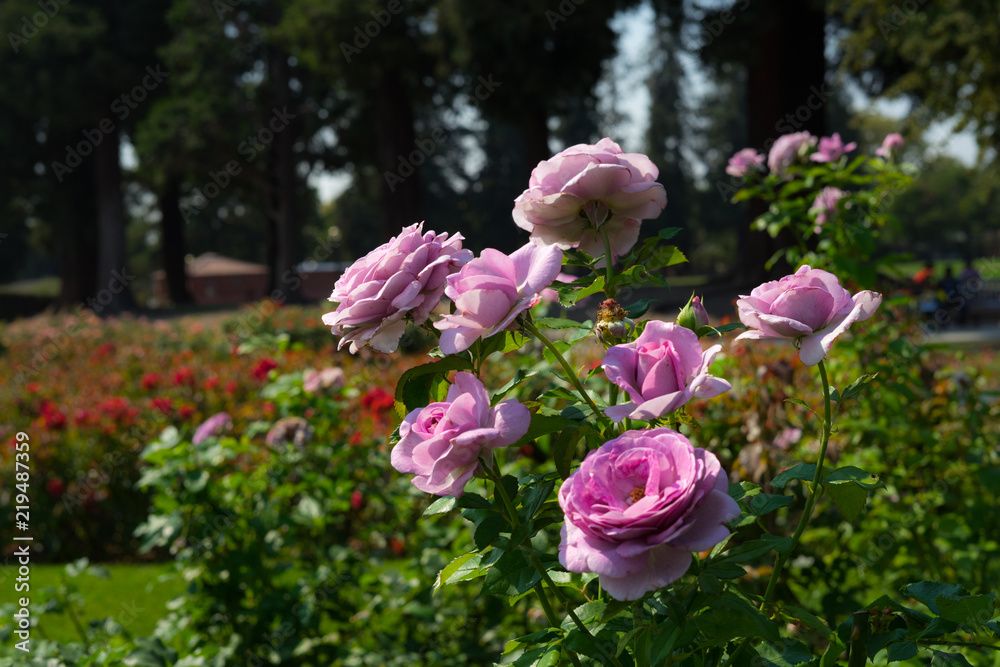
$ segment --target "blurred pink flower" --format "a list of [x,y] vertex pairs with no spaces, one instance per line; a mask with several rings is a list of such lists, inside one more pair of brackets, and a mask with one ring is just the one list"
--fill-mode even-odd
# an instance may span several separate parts
[[816,214],[816,226],[813,231],[818,234],[822,225],[832,218],[836,211],[838,202],[847,194],[838,188],[834,187],[825,187],[815,198],[809,212]]
[[198,426],[192,439],[192,444],[196,446],[210,437],[215,437],[232,427],[232,420],[230,416],[227,412],[221,412],[211,416]]
[[824,137],[819,139],[819,146],[817,151],[810,156],[810,159],[815,162],[822,163],[833,162],[837,160],[843,155],[855,149],[857,144],[854,142],[844,145],[838,132],[834,134],[830,137]]
[[727,174],[735,177],[742,178],[746,177],[750,173],[759,170],[765,160],[765,156],[752,148],[744,148],[731,157],[725,170]]
[[885,159],[890,159],[891,155],[900,149],[905,143],[901,134],[897,133],[889,133],[884,139],[880,147],[874,152],[879,156]]
[[345,374],[342,368],[334,367],[329,367],[321,370],[310,369],[305,372],[303,378],[303,389],[308,392],[315,393],[322,389],[331,389],[335,390],[344,386],[345,382]]
[[776,140],[769,153],[767,162],[770,170],[773,174],[784,177],[790,166],[804,159],[816,142],[816,138],[808,132],[801,132],[783,135]]

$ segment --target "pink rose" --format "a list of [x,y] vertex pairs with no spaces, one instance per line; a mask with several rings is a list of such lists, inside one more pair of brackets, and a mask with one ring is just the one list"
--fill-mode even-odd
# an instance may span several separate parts
[[731,157],[725,170],[727,174],[740,178],[744,178],[750,173],[759,170],[764,161],[765,156],[752,148],[744,148]]
[[617,423],[626,418],[644,420],[654,419],[680,407],[693,398],[713,398],[732,388],[729,382],[710,375],[707,371],[722,345],[716,345],[703,352],[698,336],[691,330],[680,325],[653,320],[647,323],[645,329],[635,342],[612,346],[607,352],[602,365],[609,380],[628,392],[631,402],[606,408],[605,414]]
[[231,417],[227,412],[221,412],[211,416],[198,426],[191,441],[193,445],[198,445],[211,437],[215,437],[232,428],[233,424]]
[[844,146],[839,133],[835,133],[830,137],[824,137],[819,139],[819,149],[809,157],[814,162],[822,163],[833,162],[837,160],[843,155],[855,149],[857,145],[854,141]]
[[352,354],[368,344],[380,352],[394,352],[405,329],[405,318],[410,317],[417,326],[423,323],[442,298],[448,276],[473,258],[472,251],[461,248],[462,237],[459,233],[449,239],[447,234],[438,235],[432,231],[422,232],[423,222],[404,228],[400,235],[372,251],[349,267],[336,283],[330,301],[337,302],[336,311],[323,315],[323,322],[332,327],[332,333],[342,336],[338,349],[349,343]]
[[346,379],[343,369],[335,367],[329,367],[322,370],[310,369],[305,372],[303,378],[303,389],[308,392],[315,393],[322,389],[339,389],[344,386]]
[[780,176],[785,176],[788,168],[793,164],[804,159],[816,142],[816,138],[806,131],[783,135],[776,140],[771,149],[768,156],[768,167],[773,174]]
[[838,188],[834,187],[825,187],[816,197],[808,212],[816,214],[816,226],[814,230],[817,235],[820,231],[820,227],[826,223],[833,215],[836,211],[838,202],[847,194]]
[[508,256],[495,249],[485,249],[480,256],[462,267],[458,273],[448,277],[445,293],[456,305],[456,312],[441,319],[433,325],[441,331],[440,348],[446,355],[465,351],[475,340],[491,336],[507,328],[518,315],[541,301],[540,292],[551,284],[559,274],[562,263],[562,252],[557,246],[540,246],[529,243]]
[[559,552],[561,564],[570,572],[599,574],[601,587],[618,600],[636,600],[679,579],[689,569],[692,551],[708,550],[730,535],[724,523],[741,515],[738,505],[728,494],[728,479],[715,455],[694,446],[682,435],[668,428],[629,431],[587,454],[579,469],[566,480],[559,492],[559,503],[565,515]]
[[422,491],[437,495],[460,496],[479,465],[479,456],[488,456],[491,449],[512,444],[526,434],[530,423],[530,413],[525,406],[514,400],[508,400],[492,408],[484,385],[472,374],[461,372],[456,375],[444,402],[433,403],[408,414],[399,428],[400,440],[391,451],[391,464],[398,472],[415,474],[412,483]]
[[532,172],[528,188],[516,199],[512,215],[516,224],[531,233],[531,240],[538,244],[555,245],[562,249],[577,248],[593,257],[601,257],[605,253],[602,231],[607,233],[614,258],[625,254],[638,240],[640,221],[657,217],[667,204],[665,189],[657,182],[658,169],[647,156],[635,153],[624,153],[618,144],[605,137],[595,145],[579,144],[568,148],[548,160],[539,163]]
[[799,358],[807,365],[817,365],[825,356],[835,339],[846,331],[853,323],[868,320],[883,300],[881,294],[865,290],[853,296],[841,286],[838,278],[831,273],[804,265],[793,275],[765,283],[752,290],[750,296],[742,295],[737,302],[740,320],[751,329],[739,335],[735,340],[784,338],[798,340],[800,344]]
[[877,155],[885,159],[889,159],[894,152],[898,151],[905,143],[901,134],[897,133],[889,133],[884,139],[880,147],[875,151]]

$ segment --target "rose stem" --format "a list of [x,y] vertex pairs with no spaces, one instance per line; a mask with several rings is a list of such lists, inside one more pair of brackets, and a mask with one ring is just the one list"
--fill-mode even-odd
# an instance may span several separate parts
[[[520,525],[515,508],[500,480],[498,471],[486,466],[488,473],[494,484],[495,491],[500,497],[509,517],[512,530],[516,530]],[[542,581],[535,584],[534,589],[539,599],[548,622],[551,627],[559,627],[556,616],[547,595]],[[543,565],[530,550],[528,554],[534,568],[540,572],[545,582],[556,592],[555,585],[547,575]],[[580,664],[574,652],[566,649],[572,663],[578,667]],[[583,632],[590,635],[589,631],[579,621],[575,619]]]
[[604,290],[607,297],[612,300],[616,297],[612,288],[612,256],[610,242],[608,237],[606,228],[602,225],[600,230],[604,245],[606,266],[606,274]]
[[543,335],[531,322],[525,318],[521,320],[525,329],[541,341],[552,353],[560,363],[564,370],[568,378],[589,406],[599,420],[603,420],[604,417],[600,410],[589,395],[570,365],[559,351],[548,338]]
[[[822,479],[823,467],[828,444],[832,429],[832,408],[830,388],[824,362],[820,360],[818,367],[824,394],[824,421],[820,451],[812,484],[803,513],[792,537],[792,544],[786,552],[778,555],[767,586],[760,608],[768,604],[773,593],[779,576],[790,555],[797,545],[808,523],[821,490],[820,483]],[[746,637],[730,656],[723,667],[728,667],[749,641]]]

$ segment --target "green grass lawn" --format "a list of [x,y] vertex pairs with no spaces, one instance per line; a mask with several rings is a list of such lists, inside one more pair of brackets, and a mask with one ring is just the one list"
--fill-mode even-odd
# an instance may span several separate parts
[[[80,622],[85,626],[91,621],[110,617],[116,620],[133,636],[147,636],[151,634],[158,620],[165,615],[167,602],[181,593],[186,586],[179,576],[173,574],[171,564],[153,564],[149,565],[111,565],[103,566],[111,576],[105,580],[86,572],[70,580],[76,587],[85,604],[77,612]],[[59,588],[65,575],[65,565],[33,565],[31,569],[29,594],[32,603],[39,603],[51,596],[44,591],[48,587]],[[39,618],[40,632],[50,639],[62,642],[79,642],[80,638],[70,617],[66,614],[47,613]],[[0,581],[13,582],[16,576],[16,566],[0,567]]]

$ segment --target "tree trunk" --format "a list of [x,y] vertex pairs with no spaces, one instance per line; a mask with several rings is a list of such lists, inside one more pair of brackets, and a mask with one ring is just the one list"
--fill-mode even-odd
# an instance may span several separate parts
[[97,292],[91,305],[98,314],[111,315],[136,308],[129,286],[135,276],[128,273],[125,228],[126,224],[122,193],[122,178],[120,164],[120,138],[117,131],[109,134],[94,148],[95,158],[98,231]]
[[174,305],[190,303],[192,299],[186,285],[184,222],[179,206],[181,190],[181,179],[176,176],[170,176],[160,198],[162,249],[162,258],[168,296]]
[[384,241],[399,234],[401,228],[422,220],[422,199],[420,166],[431,157],[416,144],[414,128],[414,110],[410,93],[395,71],[386,71],[377,84],[376,97],[376,118],[374,123],[376,128],[379,173],[382,174]]
[[[762,148],[767,152],[775,140],[783,134],[804,131],[820,136],[826,133],[826,105],[830,94],[825,85],[826,65],[824,51],[825,14],[823,4],[812,0],[772,0],[747,11],[755,11],[758,28],[753,58],[748,63],[747,101],[749,145]],[[750,283],[764,282],[769,276],[765,264],[776,251],[791,242],[790,237],[773,239],[764,232],[753,231],[747,227],[742,230],[739,246],[742,250],[741,278]],[[750,206],[751,221],[766,210],[766,204],[755,201]],[[770,276],[787,271],[786,266],[774,270]]]
[[270,130],[274,130],[274,170],[273,177],[276,194],[275,203],[276,243],[272,279],[272,288],[281,291],[285,302],[298,302],[302,300],[296,266],[302,260],[301,241],[301,223],[297,210],[297,192],[298,180],[295,169],[294,143],[297,136],[293,117],[297,115],[290,89],[290,71],[287,53],[280,48],[271,53],[270,72],[275,91],[276,106],[268,120]]

